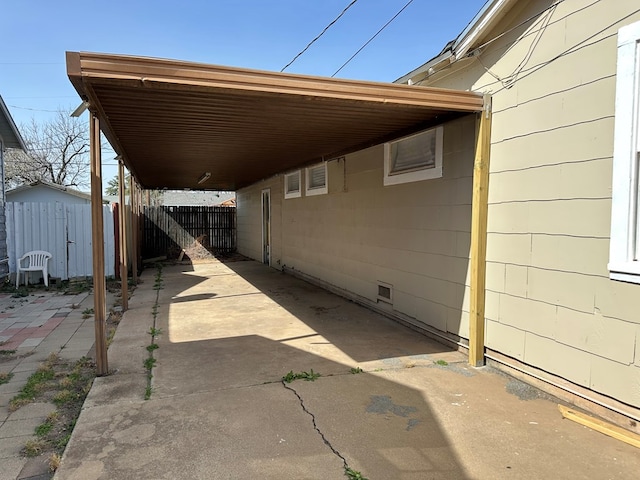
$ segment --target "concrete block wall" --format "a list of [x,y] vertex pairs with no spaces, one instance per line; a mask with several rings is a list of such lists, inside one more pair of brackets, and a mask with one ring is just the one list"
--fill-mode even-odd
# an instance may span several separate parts
[[[537,19],[512,30],[483,51],[479,61],[462,62],[422,84],[492,93],[493,99],[493,119],[488,220],[486,342],[487,347],[640,409],[640,286],[609,280],[607,266],[609,254],[617,44],[617,29],[640,19],[633,2],[606,0],[598,2],[582,1],[562,2]],[[551,1],[520,2],[487,38],[493,38],[551,6]]]
[[376,302],[379,281],[393,286],[393,305],[378,302],[378,307],[401,313],[429,326],[468,338],[468,279],[472,183],[476,122],[475,115],[444,124],[443,178],[383,187],[383,145],[375,146],[328,163],[328,194],[285,199],[283,193],[284,175],[279,176],[238,191],[238,244],[240,252],[254,259],[261,259],[261,226],[260,194],[263,189],[270,188],[272,193],[272,267],[296,270],[372,302]]

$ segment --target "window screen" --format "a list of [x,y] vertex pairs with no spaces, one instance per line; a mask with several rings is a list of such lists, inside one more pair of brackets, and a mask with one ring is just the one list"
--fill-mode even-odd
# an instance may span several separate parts
[[390,145],[390,152],[391,168],[389,174],[392,175],[412,171],[417,169],[434,168],[436,163],[436,140],[435,129],[430,131],[401,140]]

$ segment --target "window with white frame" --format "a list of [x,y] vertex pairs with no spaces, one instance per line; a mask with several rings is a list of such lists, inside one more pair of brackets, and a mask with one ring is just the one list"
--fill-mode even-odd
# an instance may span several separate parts
[[442,177],[442,161],[443,127],[441,126],[395,141],[384,144],[384,186],[418,181]]
[[310,167],[306,169],[306,187],[305,192],[307,196],[325,194],[328,192],[327,179],[327,162],[320,163],[321,164]]
[[609,270],[611,279],[636,283],[640,283],[640,21],[622,28],[618,32],[618,43],[614,143],[611,228]]
[[291,173],[285,174],[284,179],[284,193],[285,199],[296,198],[301,197],[301,171],[299,170]]

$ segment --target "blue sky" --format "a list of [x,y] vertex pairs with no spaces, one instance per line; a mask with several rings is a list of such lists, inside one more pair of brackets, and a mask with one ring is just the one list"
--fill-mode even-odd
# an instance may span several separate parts
[[[161,57],[266,70],[279,71],[349,4],[351,0],[181,0],[107,0],[14,0],[3,2],[0,50],[0,92],[17,124],[46,119],[58,108],[71,111],[81,102],[66,76],[65,51],[86,51]],[[485,0],[414,0],[391,24],[339,73],[336,77],[380,81],[393,81],[433,57],[464,28],[483,5]],[[341,18],[286,71],[312,75],[330,76],[408,2],[408,0],[358,0]],[[107,180],[116,174],[112,152],[104,152],[104,176]]]

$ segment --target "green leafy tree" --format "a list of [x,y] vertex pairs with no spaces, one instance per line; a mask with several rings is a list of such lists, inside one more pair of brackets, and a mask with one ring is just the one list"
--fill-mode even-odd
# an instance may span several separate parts
[[[116,175],[108,181],[107,185],[105,188],[105,195],[119,195],[119,177],[120,176]],[[129,176],[125,176],[125,195],[129,195]]]

